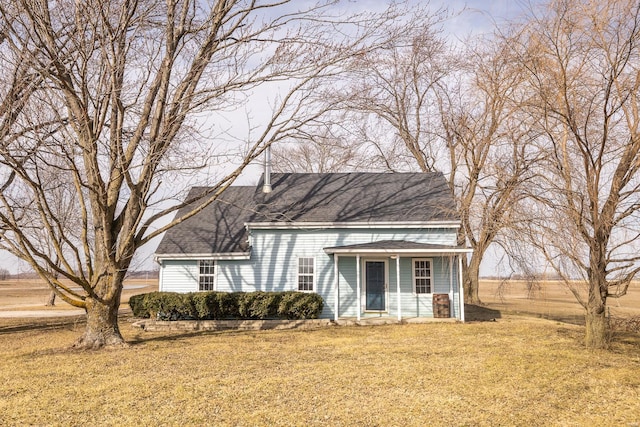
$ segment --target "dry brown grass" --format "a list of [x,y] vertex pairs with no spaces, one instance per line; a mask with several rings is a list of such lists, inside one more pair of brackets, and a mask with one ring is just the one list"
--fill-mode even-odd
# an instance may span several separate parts
[[125,349],[95,352],[73,352],[64,349],[80,334],[83,324],[76,318],[45,320],[0,319],[0,425],[328,425],[332,426],[371,425],[419,426],[426,425],[609,425],[632,426],[640,422],[640,338],[636,335],[620,337],[609,351],[587,351],[582,346],[582,327],[548,320],[507,315],[494,322],[378,326],[374,327],[337,327],[308,331],[278,331],[183,334],[141,332],[131,327],[130,318],[122,320],[122,329],[131,346]]
[[[503,312],[532,314],[540,317],[578,324],[584,324],[584,309],[577,301],[567,286],[559,281],[539,281],[532,286],[524,281],[516,281],[482,280],[480,284],[480,297],[483,303],[489,307]],[[612,318],[624,319],[640,317],[640,282],[633,282],[629,288],[627,295],[620,298],[609,298],[607,302],[609,313]],[[575,282],[572,286],[582,290],[579,283]]]
[[[513,283],[499,296],[490,284],[480,288],[487,307],[469,307],[468,318],[495,320],[460,324],[434,324],[363,327],[338,327],[309,331],[278,331],[181,334],[143,332],[131,327],[131,318],[124,317],[120,325],[130,348],[87,353],[66,350],[84,328],[82,316],[45,319],[0,319],[0,425],[344,425],[444,425],[543,425],[604,425],[636,426],[640,424],[640,334],[620,329],[609,351],[588,351],[582,346],[583,328],[577,324],[582,316],[581,308],[562,289],[551,285],[531,296],[522,284]],[[49,291],[35,284],[0,288],[0,310],[12,305],[39,307]],[[614,314],[633,316],[640,289],[635,288]],[[524,312],[558,321],[507,314]],[[130,294],[151,290],[138,288],[125,292],[125,302]]]

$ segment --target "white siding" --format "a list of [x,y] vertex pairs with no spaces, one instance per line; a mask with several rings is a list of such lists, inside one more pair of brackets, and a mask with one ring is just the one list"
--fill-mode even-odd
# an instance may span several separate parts
[[[334,288],[333,255],[326,254],[323,248],[366,243],[385,240],[404,240],[430,244],[456,245],[456,234],[454,229],[426,229],[422,230],[402,229],[330,229],[326,230],[251,230],[251,260],[233,261],[217,261],[217,291],[247,291],[261,290],[276,291],[297,290],[297,257],[315,257],[316,272],[314,290],[322,296],[325,302],[322,317],[334,318]],[[197,291],[197,260],[189,261],[163,261],[162,266],[162,290],[181,292]],[[402,317],[432,316],[432,304],[431,295],[414,295],[411,272],[411,258],[401,258],[401,277]],[[339,262],[340,300],[339,317],[355,317],[357,313],[355,257],[342,255]],[[448,258],[433,257],[434,283],[436,293],[449,293],[449,273]],[[397,312],[395,260],[389,259],[389,316]],[[457,291],[457,263],[453,267],[454,287]]]
[[161,265],[162,272],[161,273],[162,281],[160,285],[160,290],[167,292],[193,292],[198,291],[198,276],[199,272],[197,260],[180,261],[176,260],[164,260]]

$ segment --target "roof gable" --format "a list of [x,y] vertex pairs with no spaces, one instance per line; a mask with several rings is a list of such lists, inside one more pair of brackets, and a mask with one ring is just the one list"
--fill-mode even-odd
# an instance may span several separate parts
[[[231,186],[214,202],[205,207],[202,211],[168,230],[163,237],[155,253],[160,254],[205,254],[228,253],[240,253],[248,251],[248,234],[244,224],[252,218],[254,204],[253,200],[255,187],[239,186]],[[191,198],[205,191],[205,187],[193,187],[186,198]],[[196,204],[182,208],[176,215],[177,219],[201,204]]]
[[330,173],[324,174],[302,173],[272,173],[272,192],[267,194],[261,193],[262,179],[256,190],[256,204],[258,213],[268,222],[324,222],[337,223],[360,222],[417,222],[453,220],[457,219],[455,204],[446,181],[441,173]]
[[[271,175],[272,193],[262,193],[262,178],[257,186],[231,186],[216,200],[197,214],[167,231],[157,249],[156,254],[194,255],[239,253],[248,251],[246,223],[327,223],[336,224],[385,222],[401,224],[405,223],[451,221],[458,219],[453,198],[442,173],[330,173],[326,174],[298,173],[275,173]],[[176,217],[183,216],[199,204],[182,208]],[[195,187],[190,191],[189,198],[206,189],[202,187]]]

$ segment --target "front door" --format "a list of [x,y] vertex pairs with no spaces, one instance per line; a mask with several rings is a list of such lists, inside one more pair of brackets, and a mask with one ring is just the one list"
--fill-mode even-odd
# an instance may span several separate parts
[[386,307],[386,263],[383,261],[365,261],[365,279],[366,301],[366,310],[371,311],[385,311]]

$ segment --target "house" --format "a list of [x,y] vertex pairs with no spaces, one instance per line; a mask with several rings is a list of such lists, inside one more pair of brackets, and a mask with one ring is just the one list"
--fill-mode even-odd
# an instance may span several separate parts
[[[434,316],[434,297],[437,308],[448,306],[448,316],[464,321],[464,310],[461,271],[462,260],[471,250],[457,245],[457,234],[460,224],[451,192],[443,175],[439,173],[274,173],[263,176],[257,186],[231,186],[214,202],[195,215],[167,231],[156,251],[156,259],[160,265],[160,290],[180,292],[209,291],[277,291],[294,290],[319,293],[325,302],[321,317],[338,320],[343,318],[388,317],[400,319]],[[178,212],[178,218],[188,212],[192,206]],[[205,189],[192,188],[190,196]]]

